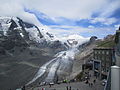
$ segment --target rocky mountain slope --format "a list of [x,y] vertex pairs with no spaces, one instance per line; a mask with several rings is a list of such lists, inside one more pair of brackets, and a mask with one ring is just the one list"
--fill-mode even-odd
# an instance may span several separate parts
[[[82,56],[85,54],[89,55],[86,50],[88,50],[92,47],[91,43],[93,43],[95,37],[90,38],[90,42],[86,43],[86,41],[89,41],[89,38],[84,38],[78,35],[72,35],[68,37],[61,38],[59,39],[55,36],[41,28],[27,22],[25,22],[19,18],[17,17],[0,17],[0,82],[1,80],[0,85],[1,90],[5,90],[18,88],[28,83],[33,78],[40,68],[42,66],[54,58],[58,59],[55,61],[56,63],[52,62],[53,66],[57,64],[55,63],[59,64],[58,62],[64,63],[67,65],[61,65],[58,69],[59,73],[61,73],[61,68],[63,69],[62,72],[62,74],[67,67],[68,71],[70,68],[68,68],[66,61],[69,61],[71,66],[73,61],[69,60],[69,58],[73,55],[69,55],[73,53],[74,53],[74,48],[76,52],[77,47],[80,51]],[[62,51],[66,53],[67,54],[61,53],[59,53],[58,57],[59,57],[59,59],[53,56],[59,52],[62,52]],[[74,67],[73,68],[73,72],[77,70],[79,70]],[[50,75],[51,73],[50,71],[49,74],[47,72],[46,74]],[[60,58],[59,55],[63,55],[64,56],[60,56]],[[48,68],[49,72],[50,70],[50,68]],[[74,64],[77,66],[75,63]]]
[[38,27],[34,25],[23,21],[19,18],[13,17],[0,17],[0,82],[0,89],[3,90],[7,90],[11,88],[14,89],[23,85],[27,83],[35,74],[38,71],[39,67],[47,62],[52,59],[55,54],[60,51],[67,49],[67,46],[63,44],[59,41],[57,40],[53,40],[54,37],[49,33],[43,33]]
[[90,41],[83,44],[79,46],[79,51],[75,56],[75,58],[72,71],[71,75],[67,78],[72,79],[74,79],[82,70],[82,65],[84,64],[92,58],[93,47],[94,48],[95,48],[98,41],[99,40],[95,40],[98,38],[94,36],[90,38]]
[[105,38],[101,39],[96,39],[98,38],[94,36],[92,37],[91,37],[90,41],[81,45],[80,44],[79,50],[80,48],[80,52],[75,55],[75,60],[73,65],[73,69],[71,74],[69,78],[70,79],[72,79],[76,77],[82,70],[82,65],[91,60],[93,56],[93,49],[97,47],[114,47],[115,45],[114,38],[115,40],[115,35],[107,35]]

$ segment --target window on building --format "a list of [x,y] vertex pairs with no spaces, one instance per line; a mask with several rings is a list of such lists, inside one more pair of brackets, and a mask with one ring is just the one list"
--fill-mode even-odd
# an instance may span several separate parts
[[106,54],[109,55],[109,51],[106,51]]
[[95,56],[95,59],[97,59],[97,56]]
[[105,54],[104,50],[103,52],[102,50],[102,54]]
[[95,53],[96,54],[97,54],[96,50]]
[[104,56],[101,57],[102,61],[104,61]]
[[98,51],[98,54],[100,54],[100,51]]

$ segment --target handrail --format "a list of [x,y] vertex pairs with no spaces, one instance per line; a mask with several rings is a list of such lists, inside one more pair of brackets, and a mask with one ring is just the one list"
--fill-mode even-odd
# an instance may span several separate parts
[[111,68],[108,73],[107,82],[105,85],[104,90],[110,90],[111,88]]

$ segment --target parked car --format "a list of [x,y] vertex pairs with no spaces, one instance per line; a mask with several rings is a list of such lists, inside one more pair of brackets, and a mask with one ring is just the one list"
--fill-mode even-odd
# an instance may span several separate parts
[[63,81],[58,81],[57,84],[61,84],[62,82]]
[[41,81],[40,86],[46,85],[46,82],[42,82]]
[[54,82],[50,82],[49,85],[54,85]]
[[102,80],[102,85],[105,86],[107,82],[107,80],[105,79]]

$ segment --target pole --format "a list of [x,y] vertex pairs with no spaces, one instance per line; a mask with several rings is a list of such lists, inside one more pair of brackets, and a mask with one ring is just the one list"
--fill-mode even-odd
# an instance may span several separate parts
[[102,78],[102,64],[100,60],[100,81]]
[[116,66],[111,66],[111,90],[120,90],[120,67]]

